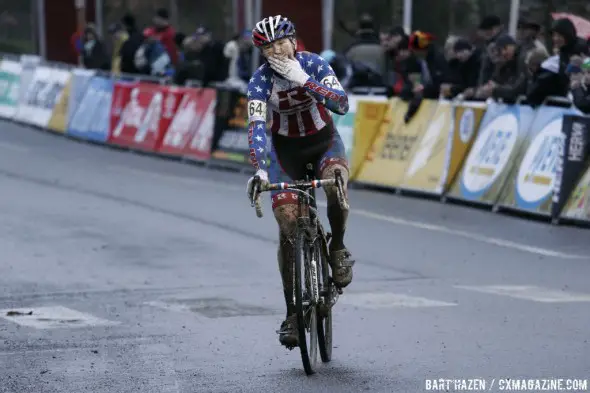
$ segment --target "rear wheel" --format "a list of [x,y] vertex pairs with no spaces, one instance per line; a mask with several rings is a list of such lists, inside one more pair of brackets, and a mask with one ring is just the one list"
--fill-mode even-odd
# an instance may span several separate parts
[[[317,345],[318,341],[317,314],[317,302],[314,298],[314,284],[317,289],[318,279],[317,268],[313,269],[313,257],[312,248],[306,231],[300,228],[297,232],[295,252],[295,266],[294,283],[296,302],[299,345],[302,360],[305,371],[308,375],[313,374],[317,363]],[[317,259],[314,266],[318,266]],[[314,270],[316,275],[313,279]]]
[[323,240],[321,237],[316,240],[316,247],[314,247],[315,254],[320,266],[319,273],[320,271],[321,295],[322,299],[318,316],[317,330],[318,332],[318,344],[321,358],[324,363],[330,362],[332,357],[332,309],[331,305],[333,297],[333,285],[330,275],[330,270],[327,253],[327,245],[323,244]]

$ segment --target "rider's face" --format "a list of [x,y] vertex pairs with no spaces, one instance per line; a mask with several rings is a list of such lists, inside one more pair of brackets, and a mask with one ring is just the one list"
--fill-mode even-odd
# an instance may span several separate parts
[[283,57],[294,58],[295,48],[293,42],[288,38],[282,38],[267,45],[262,47],[262,51],[265,58],[274,57]]

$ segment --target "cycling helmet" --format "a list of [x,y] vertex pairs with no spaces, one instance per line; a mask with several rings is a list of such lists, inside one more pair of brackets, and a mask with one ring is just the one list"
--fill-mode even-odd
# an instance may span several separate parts
[[287,18],[280,15],[265,18],[256,24],[255,27],[252,31],[252,41],[257,48],[271,43],[280,39],[290,37],[294,38],[296,32],[294,24]]

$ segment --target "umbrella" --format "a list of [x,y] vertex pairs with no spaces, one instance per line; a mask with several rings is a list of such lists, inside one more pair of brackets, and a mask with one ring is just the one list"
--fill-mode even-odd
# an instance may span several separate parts
[[566,18],[570,20],[574,25],[576,29],[578,37],[586,39],[590,36],[590,21],[586,19],[576,15],[568,13],[552,13],[553,19],[562,19]]

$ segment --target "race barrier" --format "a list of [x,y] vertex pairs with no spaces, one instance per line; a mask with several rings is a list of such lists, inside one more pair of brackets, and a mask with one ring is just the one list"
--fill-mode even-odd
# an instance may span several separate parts
[[[491,207],[495,210],[513,210],[552,219],[590,223],[590,118],[581,115],[575,108],[544,105],[535,109],[526,105],[438,100],[423,100],[417,112],[406,122],[407,103],[398,98],[388,99],[384,96],[349,94],[350,111],[345,115],[333,115],[333,120],[342,137],[350,164],[350,178],[354,183],[424,194]],[[247,94],[227,87],[205,88],[172,85],[130,77],[113,76],[93,71],[46,63],[35,56],[24,55],[18,58],[7,56],[0,61],[0,117],[86,141],[208,164],[223,163],[250,172],[247,120]]]

